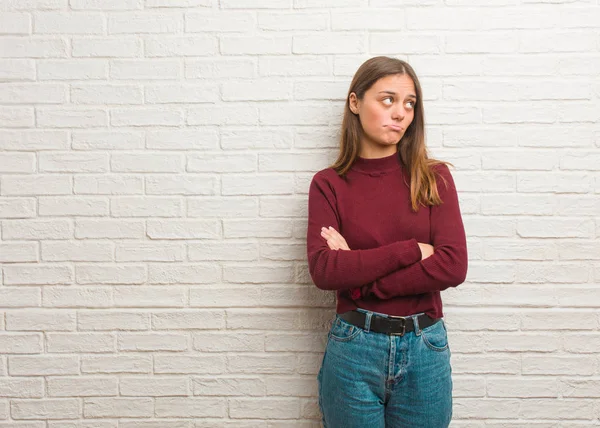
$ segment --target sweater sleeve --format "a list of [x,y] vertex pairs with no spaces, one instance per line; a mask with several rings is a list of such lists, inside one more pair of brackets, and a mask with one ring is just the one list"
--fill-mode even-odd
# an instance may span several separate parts
[[319,173],[314,176],[309,189],[308,210],[307,251],[309,270],[312,280],[318,288],[326,290],[340,290],[353,288],[373,281],[406,266],[415,263],[421,259],[421,252],[416,239],[395,242],[376,248],[360,250],[331,250],[328,246],[326,241],[321,235],[321,228],[331,226],[341,233],[335,193],[325,174]]
[[408,267],[400,269],[361,287],[361,296],[374,296],[380,299],[387,299],[399,296],[405,296],[445,290],[450,287],[454,287],[464,282],[467,272],[468,262],[466,238],[455,186],[453,179],[446,165],[441,165],[438,170],[439,174],[437,181],[438,190],[443,204],[430,207],[430,221],[431,243],[434,247],[433,255]]

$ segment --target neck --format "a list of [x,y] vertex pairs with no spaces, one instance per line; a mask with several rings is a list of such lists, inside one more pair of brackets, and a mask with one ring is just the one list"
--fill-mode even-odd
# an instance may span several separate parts
[[392,155],[398,151],[398,147],[397,144],[388,146],[368,144],[362,141],[359,156],[366,159],[373,159],[387,157]]

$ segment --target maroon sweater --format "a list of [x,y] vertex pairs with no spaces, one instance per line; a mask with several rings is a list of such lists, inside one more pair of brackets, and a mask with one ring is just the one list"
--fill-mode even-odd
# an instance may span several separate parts
[[[311,277],[318,288],[337,291],[337,312],[341,313],[358,307],[377,312],[393,315],[409,315],[422,312],[436,318],[443,316],[440,291],[464,283],[467,269],[467,252],[465,234],[454,182],[446,165],[434,166],[437,177],[437,187],[443,203],[437,206],[421,207],[416,213],[411,210],[408,172],[402,166],[398,154],[376,159],[358,158],[344,179],[331,168],[316,173],[310,185],[308,208],[307,253]],[[322,226],[335,228],[346,240],[351,250],[330,250],[320,231]],[[432,244],[435,250],[433,255],[422,261],[418,242]]]

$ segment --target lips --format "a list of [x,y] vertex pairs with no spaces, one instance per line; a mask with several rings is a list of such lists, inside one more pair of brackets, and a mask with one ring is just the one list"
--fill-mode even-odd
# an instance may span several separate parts
[[401,132],[404,129],[401,126],[397,125],[387,125],[387,127],[395,131]]

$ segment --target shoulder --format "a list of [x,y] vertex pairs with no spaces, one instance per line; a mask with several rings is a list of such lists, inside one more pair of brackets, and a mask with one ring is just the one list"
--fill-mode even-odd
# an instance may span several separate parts
[[326,168],[315,173],[311,181],[316,184],[327,184],[331,186],[335,186],[339,182],[343,181],[342,177],[339,176],[336,171],[332,168]]
[[438,190],[455,190],[455,186],[453,177],[451,173],[450,168],[447,164],[443,163],[437,163],[431,167],[436,179],[436,183]]

